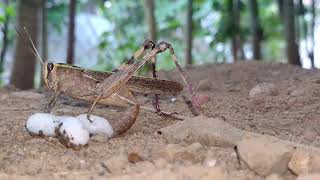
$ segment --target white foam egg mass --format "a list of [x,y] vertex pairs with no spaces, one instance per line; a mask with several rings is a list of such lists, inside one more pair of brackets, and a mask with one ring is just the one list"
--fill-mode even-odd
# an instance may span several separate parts
[[87,114],[81,114],[76,117],[76,118],[80,120],[84,126],[89,132],[89,133],[93,135],[98,134],[106,134],[109,138],[113,137],[114,133],[113,127],[111,125],[107,119],[94,115],[90,115],[90,117],[91,123],[87,118]]
[[41,135],[54,137],[55,135],[55,128],[59,125],[60,121],[55,115],[47,113],[35,113],[29,117],[25,125],[28,132],[33,135]]
[[89,133],[80,120],[74,117],[67,117],[63,119],[62,119],[60,123],[58,128],[56,130],[57,137],[58,137],[60,141],[68,147],[71,147],[76,148],[87,144],[89,140]]

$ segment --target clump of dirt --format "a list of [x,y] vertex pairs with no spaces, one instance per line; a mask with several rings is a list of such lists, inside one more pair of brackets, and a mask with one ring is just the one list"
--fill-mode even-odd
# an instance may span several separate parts
[[[160,129],[173,124],[178,121],[168,117],[161,117],[154,113],[141,110],[136,123],[129,131],[119,137],[108,140],[97,137],[90,141],[89,145],[78,151],[66,148],[54,138],[39,138],[30,136],[24,126],[28,117],[34,113],[43,111],[51,93],[34,90],[30,91],[18,91],[7,89],[0,89],[0,96],[0,173],[32,176],[47,174],[90,173],[101,175],[109,175],[148,171],[148,169],[157,168],[159,163],[166,167],[178,167],[190,164],[201,164],[201,161],[189,161],[182,158],[178,161],[167,159],[158,153],[168,146],[166,140],[156,132]],[[187,70],[195,87],[199,87],[198,93],[209,96],[210,101],[204,106],[206,115],[212,117],[220,117],[237,128],[262,134],[267,134],[283,139],[317,147],[320,147],[320,72],[316,70],[307,70],[285,64],[269,64],[257,62],[241,62],[234,64],[219,64],[194,67]],[[217,163],[224,164],[226,169],[234,174],[244,173],[254,177],[251,171],[243,167],[239,169],[233,151],[218,147],[201,147],[202,149],[196,157],[205,157],[208,152],[215,154]],[[89,105],[84,102],[73,100],[67,97],[61,97],[52,113],[59,115],[77,115],[87,112]],[[164,111],[176,112],[185,116],[192,116],[180,94],[173,103],[168,96],[160,102]],[[271,83],[276,90],[276,94],[253,98],[249,97],[250,90],[260,83]],[[121,116],[122,111],[111,107],[100,106],[94,110],[94,114],[105,117],[111,121],[116,121],[117,117]],[[151,163],[131,163],[123,158],[121,154],[130,154],[137,153],[142,161]],[[159,76],[165,79],[171,79],[181,81],[176,70],[168,72],[160,72]],[[115,158],[114,163],[123,162],[119,170],[111,171],[108,162]],[[140,100],[151,106],[151,98],[141,97]],[[177,145],[187,148],[187,144],[181,143]],[[289,179],[294,176],[290,175],[284,175]],[[183,95],[188,95],[187,91],[183,91]]]

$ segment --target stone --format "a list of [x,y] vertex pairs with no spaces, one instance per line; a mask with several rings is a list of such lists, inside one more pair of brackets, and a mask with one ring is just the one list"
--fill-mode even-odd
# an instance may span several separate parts
[[[174,180],[178,180],[178,175],[171,170],[167,169],[160,169],[160,170],[150,173],[152,174],[145,175],[139,179],[145,179],[146,180],[150,179],[155,180],[162,180],[167,179]],[[137,177],[137,180],[139,180],[138,179]]]
[[250,98],[255,98],[265,96],[275,96],[279,94],[279,93],[276,87],[273,83],[261,83],[257,85],[250,90],[249,95]]
[[201,150],[202,146],[200,143],[196,142],[186,147],[176,144],[170,144],[166,145],[164,149],[159,150],[158,155],[159,156],[162,158],[163,158],[170,162],[178,161],[182,162],[183,161],[188,161],[192,163],[196,163],[201,161],[202,157],[199,152]]
[[311,127],[308,127],[304,129],[303,134],[304,140],[308,141],[309,142],[313,142],[316,138],[318,135],[318,134],[315,129]]
[[309,174],[298,176],[299,177],[295,180],[319,180],[320,178],[320,173],[315,173],[317,174]]
[[319,152],[309,151],[307,149],[303,149],[299,148],[301,149],[297,149],[293,152],[292,157],[288,165],[289,169],[296,175],[307,174],[318,172],[320,172],[320,154]]
[[203,165],[208,167],[212,167],[216,166],[217,162],[217,160],[213,158],[206,157],[203,161],[202,163]]
[[289,95],[293,97],[299,97],[304,95],[305,94],[305,90],[302,88],[298,88],[300,89],[295,89],[289,92]]
[[155,160],[153,160],[153,162],[156,168],[161,168],[159,169],[164,168],[168,165],[168,161],[164,158],[159,158]]
[[272,174],[268,176],[268,178],[267,176],[265,180],[283,180],[283,179],[280,175],[276,174]]
[[185,148],[187,150],[185,151],[193,152],[197,152],[203,148],[203,146],[198,142],[196,142],[191,144]]
[[[201,166],[189,166],[191,167],[181,168],[179,172],[179,176],[183,178],[183,179],[193,179],[210,180],[214,179],[221,180],[227,180],[227,174],[225,170],[220,167],[212,167],[204,168]],[[182,177],[191,177],[189,178],[184,178]]]
[[241,140],[243,135],[243,131],[234,127],[226,122],[218,118],[210,118],[202,115],[193,118],[189,118],[179,122],[173,125],[162,128],[159,132],[161,132],[160,134],[164,135],[169,143],[179,143],[182,141],[189,143],[199,142],[200,144],[208,146],[233,147],[237,141]]
[[203,79],[199,81],[197,88],[199,91],[207,91],[211,90],[211,85],[212,87],[211,81],[210,83],[209,79]]
[[122,171],[126,169],[126,168],[129,164],[129,162],[127,156],[124,154],[119,154],[121,155],[111,157],[110,159],[101,162],[103,165],[104,166],[108,168],[112,174],[118,174],[122,172]]
[[132,152],[128,154],[128,160],[129,162],[134,164],[140,161],[143,161],[143,159],[138,153]]
[[171,99],[170,97],[170,102],[173,103],[174,103],[178,100],[174,97],[172,97]]
[[133,168],[135,172],[148,172],[156,170],[156,169],[155,165],[151,162],[147,161],[139,161],[141,162],[137,162]]
[[231,180],[264,180],[266,179],[262,178],[254,173],[254,172],[247,169],[246,170],[242,170],[232,171],[229,173],[229,175],[228,179]]
[[203,94],[199,94],[198,96],[199,104],[202,105],[203,105],[210,101],[210,97],[207,95]]
[[228,148],[214,147],[210,147],[205,153],[204,157],[202,161],[202,165],[208,167],[223,167],[227,169],[235,169],[239,168],[239,163],[236,152],[235,152],[234,148]]
[[150,180],[148,179],[157,180],[161,180],[165,179],[170,180],[193,179],[202,180],[226,180],[228,179],[228,175],[226,171],[220,167],[206,168],[197,165],[193,165],[193,166],[182,167],[171,169],[173,168],[155,170],[151,172],[136,173],[118,176],[114,176],[108,177],[108,179],[113,180]]
[[290,160],[292,152],[292,146],[283,142],[276,138],[265,136],[256,137],[245,139],[237,143],[238,152],[241,160],[252,170],[258,174],[263,176],[267,176],[274,173],[278,174],[282,174],[286,172],[288,168],[288,163]]
[[168,161],[172,161],[174,160],[177,153],[180,152],[181,152],[182,147],[180,145],[176,144],[169,144],[167,145],[157,153],[158,156],[167,160]]

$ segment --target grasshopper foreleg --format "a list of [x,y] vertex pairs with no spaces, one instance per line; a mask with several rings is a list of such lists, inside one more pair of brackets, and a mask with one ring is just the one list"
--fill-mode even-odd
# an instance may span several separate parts
[[52,96],[50,100],[46,106],[45,111],[47,113],[51,113],[51,112],[55,105],[57,100],[61,93],[62,92],[58,92],[53,96]]
[[[158,115],[163,116],[170,116],[174,114],[176,114],[176,112],[172,113],[165,113],[165,112],[161,110],[160,105],[160,101],[159,94],[155,94],[154,97],[153,102],[152,102],[155,109]],[[153,73],[153,78],[157,79],[156,68],[156,58],[155,56],[151,58],[152,69]]]
[[92,119],[91,121],[90,116],[94,108],[94,107],[98,102],[101,97],[101,94],[100,94],[93,103],[89,110],[87,114],[87,118],[91,123],[92,121]]
[[[159,95],[157,94],[155,94],[153,101],[153,103],[154,107],[159,115],[164,115],[164,114],[161,110],[160,106]],[[157,79],[156,68],[156,56],[152,57],[151,58],[151,63],[153,78],[156,79]],[[151,48],[153,49],[156,47]]]

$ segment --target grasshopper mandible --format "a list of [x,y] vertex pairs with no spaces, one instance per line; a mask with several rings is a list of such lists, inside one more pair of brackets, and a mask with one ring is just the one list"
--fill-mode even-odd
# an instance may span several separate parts
[[[87,114],[88,121],[96,104],[114,105],[127,108],[126,112],[116,123],[114,127],[117,135],[124,133],[134,124],[139,112],[141,106],[148,110],[151,110],[139,103],[133,93],[136,92],[155,95],[154,104],[157,112],[161,115],[168,115],[170,114],[162,112],[159,106],[159,95],[165,95],[176,94],[182,91],[183,87],[180,83],[173,81],[156,79],[155,62],[155,58],[157,54],[169,49],[172,59],[179,71],[183,80],[187,87],[192,97],[192,104],[201,112],[203,110],[193,89],[189,78],[179,64],[171,44],[164,41],[156,45],[153,41],[149,40],[145,41],[138,51],[136,51],[129,61],[121,65],[112,72],[101,72],[89,70],[79,67],[60,63],[44,62],[41,58],[27,30],[25,30],[31,43],[33,52],[41,62],[42,75],[45,83],[49,90],[53,91],[54,95],[50,100],[46,107],[46,112],[51,112],[59,96],[63,93],[73,98],[92,102],[92,105]],[[152,61],[153,65],[153,78],[140,77],[133,75],[148,61]]]

